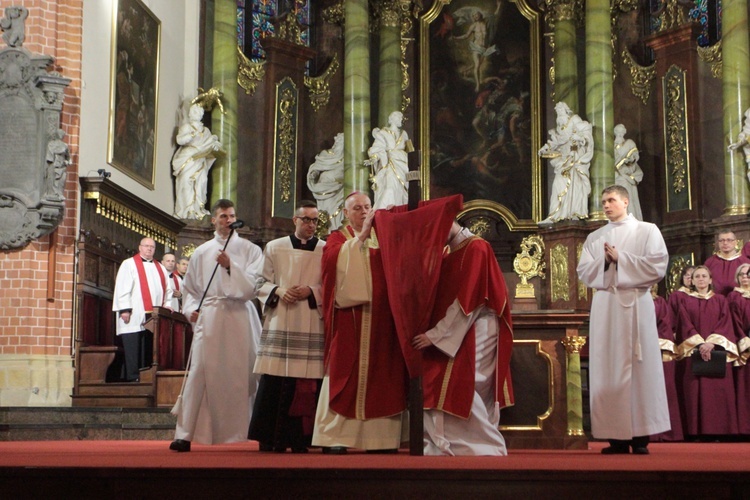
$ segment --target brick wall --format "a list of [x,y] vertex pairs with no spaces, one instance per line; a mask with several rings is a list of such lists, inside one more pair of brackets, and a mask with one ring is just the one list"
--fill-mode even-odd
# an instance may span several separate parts
[[[23,47],[35,54],[51,55],[54,59],[52,70],[72,80],[65,92],[62,121],[62,127],[66,134],[63,140],[68,144],[71,156],[65,191],[66,202],[64,218],[56,232],[32,242],[22,250],[0,251],[0,405],[19,404],[20,393],[7,401],[12,380],[22,385],[26,380],[34,391],[27,401],[33,401],[34,396],[41,397],[32,368],[28,368],[27,376],[19,376],[18,360],[27,358],[30,366],[49,356],[57,365],[63,357],[71,358],[75,242],[77,223],[79,127],[81,76],[81,53],[83,0],[25,0],[22,4],[30,10],[26,24],[26,37]],[[2,369],[2,360],[12,358],[16,371],[10,373]],[[1,0],[0,5],[2,17],[6,6],[20,4],[15,1]],[[51,272],[55,274],[52,286],[48,286],[48,278]],[[60,398],[56,395],[51,395],[52,404]]]

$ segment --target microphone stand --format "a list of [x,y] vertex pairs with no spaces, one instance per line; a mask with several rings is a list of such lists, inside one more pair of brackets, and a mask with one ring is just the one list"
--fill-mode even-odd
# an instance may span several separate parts
[[[207,284],[202,297],[200,301],[199,306],[196,312],[200,313],[201,308],[210,286],[219,266],[219,262],[217,261],[210,278],[208,284]],[[241,227],[245,224],[241,221],[238,221],[230,225],[231,229],[230,233],[224,246],[221,252],[225,251],[231,238],[235,231],[235,227]]]

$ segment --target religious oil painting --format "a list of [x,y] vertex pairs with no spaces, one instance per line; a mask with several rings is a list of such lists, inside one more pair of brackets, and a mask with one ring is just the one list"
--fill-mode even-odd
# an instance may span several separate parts
[[422,68],[423,79],[421,115],[427,122],[422,128],[420,148],[429,151],[423,166],[423,179],[429,187],[428,197],[433,198],[461,193],[468,208],[490,209],[500,215],[511,230],[533,229],[541,214],[541,164],[537,154],[541,137],[540,82],[540,14],[522,0],[438,0],[421,20],[422,61],[429,69]]
[[110,107],[108,162],[150,189],[154,187],[154,176],[157,112],[158,79],[161,21],[139,0],[118,0],[114,8],[114,23],[111,60]]

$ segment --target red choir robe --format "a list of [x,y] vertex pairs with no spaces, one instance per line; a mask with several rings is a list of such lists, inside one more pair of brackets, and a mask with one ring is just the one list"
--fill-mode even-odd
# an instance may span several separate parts
[[750,263],[750,259],[744,255],[738,254],[728,259],[721,257],[717,254],[709,257],[704,264],[711,272],[713,291],[726,297],[736,286],[735,276],[736,270],[741,264]]
[[688,435],[723,435],[736,434],[738,430],[734,384],[732,372],[732,363],[727,362],[725,378],[696,377],[692,374],[691,352],[704,342],[710,342],[716,345],[715,349],[723,349],[727,351],[727,359],[733,361],[737,359],[736,338],[732,319],[726,298],[721,295],[710,292],[704,296],[693,294],[685,298],[681,309],[676,337],[678,356],[683,359],[682,396],[683,411],[685,416],[683,431]]
[[668,304],[671,309],[672,318],[673,322],[673,327],[676,329],[678,318],[679,320],[679,311],[685,298],[693,291],[689,287],[682,286],[670,294],[667,300]]
[[[673,324],[672,308],[664,298],[656,295],[654,302],[659,340],[662,353],[663,367],[670,418],[671,430],[651,436],[651,441],[682,441],[684,437],[676,385],[675,339]],[[686,296],[683,292],[679,294]]]
[[401,350],[389,304],[381,253],[379,248],[368,248],[372,295],[371,303],[338,309],[335,305],[336,277],[337,262],[342,245],[354,237],[354,230],[350,225],[329,235],[323,251],[322,264],[322,278],[325,333],[325,360],[326,372],[329,377],[329,404],[331,409],[344,417],[362,420],[397,415],[405,410],[408,388],[406,365]]
[[739,433],[746,435],[750,434],[750,368],[746,364],[750,354],[750,338],[748,334],[750,330],[750,291],[735,288],[728,296],[729,307],[734,322],[738,353],[740,360],[740,366],[734,369]]
[[[458,299],[463,313],[468,316],[483,304],[497,313],[498,331],[495,377],[495,400],[501,408],[513,405],[513,394],[510,373],[510,362],[513,339],[511,315],[504,278],[491,247],[486,241],[478,237],[470,237],[458,248],[446,256],[443,262],[436,301],[430,326],[434,327],[445,315],[448,307]],[[472,325],[466,335],[461,346],[453,359],[434,347],[425,350],[423,363],[424,408],[436,409],[467,419],[471,411],[475,382],[475,346],[474,325]]]

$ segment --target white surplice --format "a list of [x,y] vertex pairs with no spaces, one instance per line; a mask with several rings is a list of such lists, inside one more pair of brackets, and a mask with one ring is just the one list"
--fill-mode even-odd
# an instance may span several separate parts
[[[577,269],[579,279],[588,286],[595,289],[591,306],[589,342],[590,378],[589,376],[592,431],[594,438],[628,440],[633,437],[651,435],[670,430],[670,423],[653,299],[650,294],[650,287],[664,277],[668,261],[668,252],[659,229],[654,224],[637,221],[632,214],[622,221],[611,222],[590,234],[586,239]],[[612,264],[605,270],[604,242],[615,247],[618,252],[618,264]]]
[[[131,310],[129,322],[125,323],[117,313],[116,330],[118,335],[143,331],[145,323],[148,318],[144,309],[143,300],[138,272],[134,259],[141,259],[140,254],[122,261],[118,270],[113,297],[113,311]],[[155,261],[143,262],[144,269],[153,307],[168,305],[172,295],[172,285],[168,272],[161,263]],[[162,282],[156,266],[160,266],[166,282],[166,290],[162,288]]]
[[[220,265],[208,290],[195,326],[190,366],[178,419],[175,438],[209,444],[246,441],[254,397],[257,387],[257,376],[252,373],[258,339],[262,329],[255,306],[251,301],[256,297],[256,284],[262,269],[262,253],[259,247],[234,233],[226,249],[231,261],[229,272]],[[188,317],[197,309],[215,266],[217,256],[227,240],[216,235],[214,239],[202,244],[193,254],[184,283],[184,314]]]

